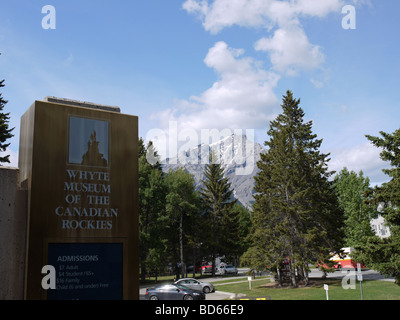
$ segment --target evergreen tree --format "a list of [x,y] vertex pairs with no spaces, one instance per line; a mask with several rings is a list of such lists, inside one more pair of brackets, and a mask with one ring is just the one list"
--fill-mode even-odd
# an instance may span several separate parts
[[[166,254],[166,249],[162,235],[165,233],[163,229],[164,225],[159,223],[165,214],[165,203],[166,189],[163,177],[163,173],[158,165],[152,165],[147,161],[146,156],[147,149],[142,139],[139,142],[139,230],[140,252],[139,256],[141,271],[141,281],[145,282],[145,276],[148,270],[157,272]],[[153,143],[149,142],[148,147],[151,147]]]
[[381,137],[376,137],[368,135],[366,137],[377,147],[383,149],[380,155],[381,159],[390,163],[391,169],[385,169],[382,171],[390,177],[390,181],[375,188],[372,192],[373,200],[371,204],[375,209],[379,204],[383,204],[383,209],[380,213],[385,220],[390,230],[390,237],[381,239],[376,236],[371,236],[363,244],[358,247],[359,251],[357,258],[365,265],[386,275],[392,276],[396,279],[396,283],[400,286],[400,129],[397,129],[392,135],[384,132],[380,132]]
[[[167,190],[167,194],[165,200],[166,216],[165,225],[167,225],[169,229],[169,238],[171,246],[174,249],[178,248],[179,255],[179,259],[174,258],[175,262],[179,261],[182,277],[185,277],[186,268],[184,250],[185,243],[187,239],[187,232],[188,224],[191,220],[190,218],[197,215],[198,209],[198,195],[195,191],[195,184],[194,177],[182,168],[175,170],[176,171],[171,170],[166,174],[165,179]],[[173,258],[177,256],[173,254]],[[177,274],[177,279],[179,275]]]
[[369,184],[369,178],[364,176],[361,170],[358,175],[353,171],[349,172],[347,168],[344,168],[339,174],[335,176],[334,183],[335,190],[338,198],[339,203],[344,212],[345,218],[344,224],[345,242],[345,247],[354,247],[360,245],[366,238],[374,235],[370,223],[371,219],[377,217],[377,212],[373,207],[368,205],[368,199],[366,198],[366,194],[370,187]]
[[[341,232],[342,212],[339,208],[332,186],[328,179],[332,173],[327,170],[328,155],[319,151],[322,141],[316,139],[316,135],[312,133],[312,122],[303,122],[304,112],[299,106],[301,99],[294,99],[291,91],[287,91],[282,104],[283,113],[270,123],[268,134],[271,140],[264,142],[268,149],[266,153],[261,154],[261,159],[257,164],[260,170],[255,179],[255,203],[253,204],[251,241],[253,245],[243,257],[254,267],[269,266],[277,272],[280,285],[284,276],[289,279],[292,286],[296,287],[298,278],[296,274],[301,275],[308,284],[308,263],[314,263],[318,259],[326,259],[330,251],[338,251],[341,247],[342,234]],[[283,274],[283,265],[287,271]]]
[[206,165],[204,171],[205,179],[201,181],[205,184],[200,193],[204,209],[204,217],[208,222],[208,234],[204,239],[212,260],[212,276],[215,276],[215,260],[218,255],[229,255],[234,254],[234,250],[238,243],[239,231],[239,219],[238,214],[234,214],[233,207],[237,201],[233,196],[233,190],[231,190],[231,184],[226,176],[221,163],[217,163],[215,154],[211,152],[210,159],[210,163]]
[[202,216],[203,211],[201,207],[200,197],[198,192],[196,192],[196,196],[198,209],[196,214],[188,217],[188,221],[186,229],[186,235],[188,251],[187,255],[188,259],[187,261],[191,261],[193,266],[192,272],[194,277],[197,269],[201,267],[202,258],[204,257],[203,250],[203,244],[205,236],[204,230],[207,230],[208,226],[206,220],[205,222]]
[[238,233],[237,242],[235,245],[232,259],[238,262],[241,255],[248,250],[250,244],[248,240],[248,236],[251,228],[251,216],[250,211],[238,202],[236,202],[232,209],[232,215],[238,218]]
[[[4,143],[13,136],[11,133],[14,128],[10,129],[9,128],[9,124],[8,124],[10,117],[9,118],[9,113],[2,113],[3,109],[7,103],[8,101],[4,100],[1,93],[0,94],[0,152],[5,152],[8,147],[11,143]],[[3,157],[0,157],[0,166],[1,164],[2,163],[10,163],[9,156],[10,155],[7,155]],[[6,80],[2,80],[1,82],[0,80],[0,88],[4,87],[4,81]]]

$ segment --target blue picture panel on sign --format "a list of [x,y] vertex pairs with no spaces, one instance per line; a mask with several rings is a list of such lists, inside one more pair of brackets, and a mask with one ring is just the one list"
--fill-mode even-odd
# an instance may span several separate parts
[[47,300],[119,300],[123,298],[123,287],[122,283],[123,275],[123,243],[48,243],[48,264],[54,266],[56,270],[56,289],[51,289],[47,290]]

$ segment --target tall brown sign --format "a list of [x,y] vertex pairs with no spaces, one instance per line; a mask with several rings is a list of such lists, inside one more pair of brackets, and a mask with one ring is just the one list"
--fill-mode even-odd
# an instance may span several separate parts
[[[21,129],[19,163],[21,179],[28,186],[29,200],[25,294],[25,299],[138,299],[139,294],[138,275],[138,117],[127,115],[105,109],[94,109],[92,105],[72,103],[67,104],[54,102],[36,101],[21,118]],[[54,266],[56,273],[56,289],[43,289],[42,284],[43,277],[42,268],[47,265]]]

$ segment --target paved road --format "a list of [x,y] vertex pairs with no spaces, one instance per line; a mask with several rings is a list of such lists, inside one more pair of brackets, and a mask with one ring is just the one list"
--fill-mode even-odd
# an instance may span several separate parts
[[[394,278],[386,278],[385,276],[374,270],[365,269],[362,271],[363,279],[368,280],[380,280],[395,281]],[[342,271],[336,271],[332,273],[327,273],[327,278],[343,278],[349,271],[356,272],[356,270],[354,269],[345,269]],[[309,274],[309,278],[320,278],[323,276],[323,272],[322,272],[317,269],[312,269],[310,273]]]
[[[233,280],[235,279],[239,282],[243,281],[247,281],[247,277],[246,273],[249,269],[239,269],[238,276],[234,276],[228,277],[219,276],[201,279],[201,281],[218,283],[218,280],[224,280],[228,279]],[[365,280],[376,280],[395,281],[394,278],[387,278],[374,270],[370,270],[366,269],[362,271],[364,281]],[[221,291],[215,291],[217,292],[206,294],[206,300],[223,300],[234,296],[234,294],[229,292]],[[346,269],[343,271],[336,271],[332,273],[327,273],[327,278],[342,278],[350,271],[356,271],[353,269]],[[311,272],[309,274],[309,278],[322,278],[323,273],[317,269],[311,269]],[[144,300],[145,296],[146,288],[141,286],[140,293],[140,300]]]
[[[214,277],[205,278],[201,279],[201,281],[206,282],[214,282],[219,280],[234,279],[238,279],[238,281],[247,279],[247,275],[245,274],[251,269],[245,268],[238,268],[238,275],[236,276],[224,276],[218,275]],[[210,293],[206,295],[206,300],[223,300],[235,295],[233,294],[228,292],[220,291],[215,291],[217,292]],[[141,287],[140,290],[140,300],[144,300],[145,298],[146,287]],[[153,287],[154,285],[150,286]],[[190,277],[189,274],[188,277]]]

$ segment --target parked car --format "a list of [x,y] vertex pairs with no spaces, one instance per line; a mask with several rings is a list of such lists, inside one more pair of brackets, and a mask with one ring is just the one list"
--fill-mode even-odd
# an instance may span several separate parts
[[206,296],[203,291],[198,291],[190,289],[180,284],[165,284],[154,288],[146,289],[146,293],[145,298],[147,300],[205,300]]
[[238,272],[237,268],[231,265],[224,265],[226,266],[222,266],[220,267],[224,269],[224,273],[227,274],[238,274]]
[[215,290],[214,286],[210,283],[204,282],[199,281],[193,278],[183,278],[175,282],[175,284],[180,285],[182,285],[189,288],[193,290],[201,291],[205,293],[208,293],[216,291]]

